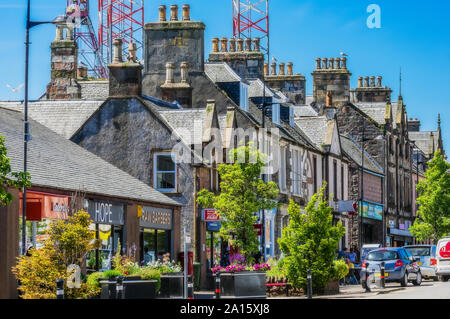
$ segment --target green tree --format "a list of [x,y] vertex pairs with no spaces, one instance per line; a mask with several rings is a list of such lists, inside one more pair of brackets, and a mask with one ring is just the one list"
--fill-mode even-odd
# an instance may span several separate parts
[[420,182],[417,187],[419,194],[417,201],[419,208],[417,213],[418,217],[410,230],[417,240],[422,241],[431,239],[436,244],[439,239],[446,235],[450,235],[450,175],[448,172],[450,165],[444,158],[438,150],[432,160],[428,162],[428,169],[425,173],[425,180]]
[[284,228],[282,234],[282,238],[278,239],[281,250],[285,255],[283,262],[288,279],[295,287],[304,289],[306,292],[307,282],[307,276],[308,268],[312,270],[313,291],[318,292],[322,292],[328,281],[337,277],[333,261],[335,258],[335,252],[338,246],[340,240],[345,233],[345,229],[340,222],[335,226],[332,225],[332,208],[329,207],[323,193],[325,188],[322,188],[319,193],[314,195],[303,213],[299,206],[291,200],[288,210],[290,221],[288,227]]
[[10,187],[19,189],[25,186],[28,187],[31,185],[30,181],[30,177],[29,173],[19,172],[13,172],[10,163],[10,159],[7,155],[7,149],[5,145],[5,138],[2,136],[0,136],[0,206],[6,206],[10,204],[13,199],[13,195],[8,192],[7,188]]
[[272,182],[264,182],[261,178],[261,173],[264,166],[265,155],[260,153],[257,149],[251,146],[242,146],[230,152],[233,160],[233,164],[219,164],[218,169],[220,177],[220,188],[221,192],[218,196],[204,189],[198,193],[197,203],[204,208],[215,208],[221,219],[222,227],[220,231],[221,237],[229,243],[233,247],[239,248],[239,252],[244,255],[247,261],[252,260],[252,255],[258,251],[258,243],[257,234],[254,229],[254,225],[257,221],[256,213],[263,209],[272,209],[277,207],[275,200],[278,195],[278,186]]

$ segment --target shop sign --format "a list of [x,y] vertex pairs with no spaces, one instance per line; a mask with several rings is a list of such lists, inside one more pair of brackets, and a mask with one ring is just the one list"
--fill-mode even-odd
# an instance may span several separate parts
[[376,205],[364,202],[359,204],[359,212],[361,216],[361,213],[363,217],[378,220],[383,220],[383,206]]
[[405,230],[405,224],[399,224],[399,229],[401,230]]
[[215,209],[203,209],[202,212],[202,221],[210,222],[219,221],[220,219],[220,218]]
[[217,222],[207,222],[207,231],[216,232],[220,231],[221,225],[220,221],[215,221]]
[[119,203],[115,203],[107,201],[93,200],[87,200],[87,209],[94,223],[102,224],[117,225],[124,225],[124,205]]
[[149,228],[167,230],[172,230],[172,210],[168,209],[159,208],[153,207],[148,207],[144,206],[142,209],[142,216],[140,219],[140,226],[145,228]]
[[[26,217],[28,221],[40,221],[44,219],[67,219],[70,209],[70,196],[64,196],[48,194],[36,192],[27,192],[27,206]],[[22,201],[20,201],[20,212],[22,212]]]

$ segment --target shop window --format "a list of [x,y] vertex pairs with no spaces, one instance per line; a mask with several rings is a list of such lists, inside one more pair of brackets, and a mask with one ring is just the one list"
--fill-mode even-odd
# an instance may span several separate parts
[[[168,230],[161,230],[144,228],[141,232],[142,255],[144,264],[147,264],[154,261],[163,259],[164,254],[170,253],[171,241],[171,232]],[[173,256],[170,257],[173,259]]]
[[172,154],[168,153],[159,153],[154,155],[154,188],[162,192],[177,192],[177,177],[176,156]]

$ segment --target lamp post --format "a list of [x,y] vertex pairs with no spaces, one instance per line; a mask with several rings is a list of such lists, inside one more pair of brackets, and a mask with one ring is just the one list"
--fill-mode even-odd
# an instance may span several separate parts
[[[27,5],[26,30],[26,37],[25,44],[26,48],[25,57],[25,72],[24,95],[24,146],[23,169],[24,173],[28,172],[27,171],[27,159],[28,143],[31,139],[29,127],[28,116],[28,100],[29,78],[29,58],[30,36],[30,29],[38,25],[45,24],[55,24],[61,22],[66,21],[66,16],[62,15],[58,17],[52,21],[31,21],[30,17],[31,13],[31,0],[27,0]],[[26,243],[26,206],[27,190],[26,186],[23,187],[22,210],[22,255],[25,255],[27,250]]]

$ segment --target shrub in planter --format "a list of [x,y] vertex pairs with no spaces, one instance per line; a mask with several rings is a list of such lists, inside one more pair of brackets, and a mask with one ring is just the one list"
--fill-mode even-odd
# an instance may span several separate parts
[[158,271],[150,268],[144,267],[146,268],[142,268],[135,273],[134,276],[139,277],[140,277],[141,280],[155,280],[157,281],[156,288],[156,292],[158,292],[160,290],[161,286],[161,273]]

